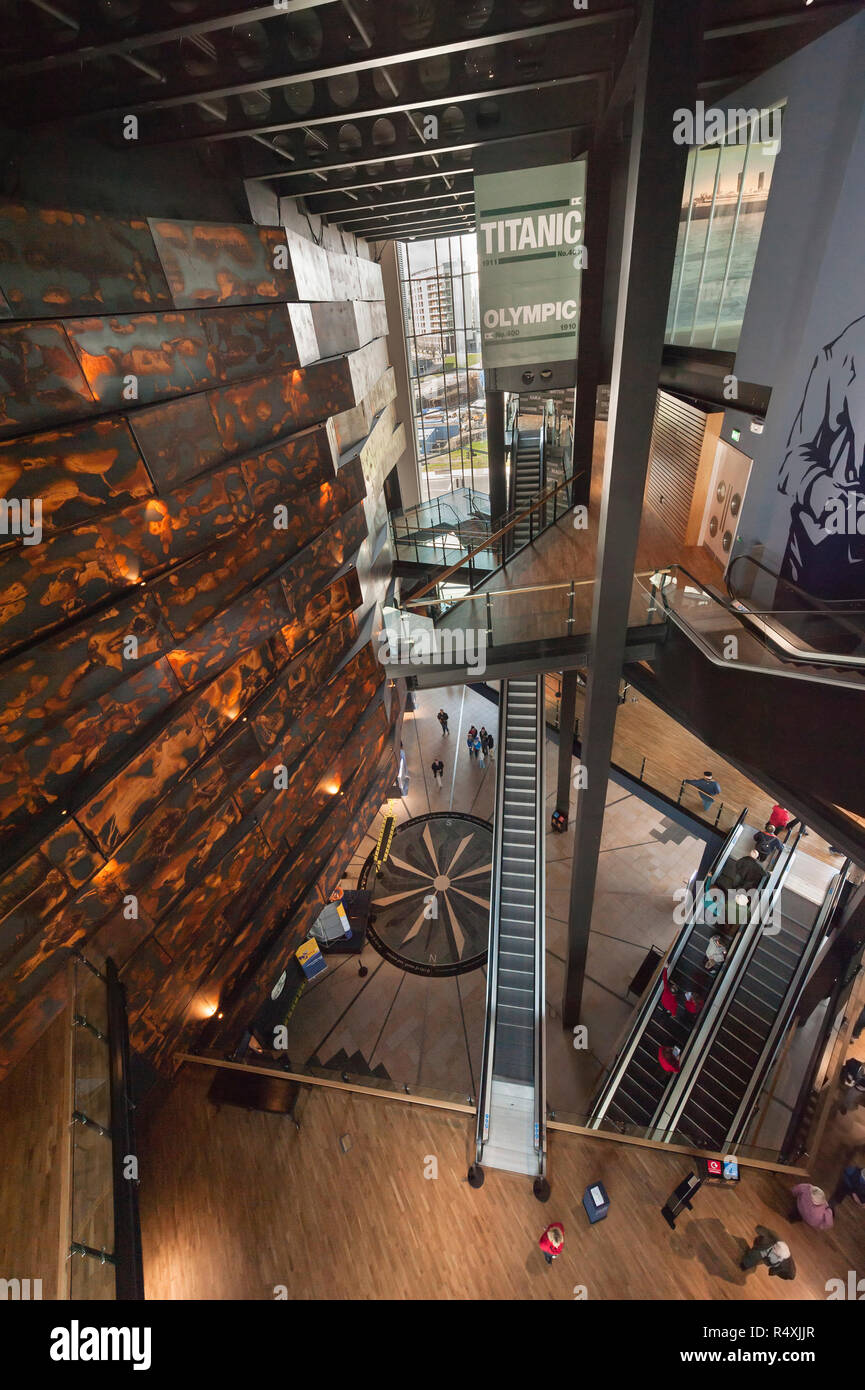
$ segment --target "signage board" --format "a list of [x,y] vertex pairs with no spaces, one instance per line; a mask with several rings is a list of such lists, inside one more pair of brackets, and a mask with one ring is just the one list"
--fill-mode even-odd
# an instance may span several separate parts
[[484,371],[517,368],[541,370],[549,364],[575,362],[582,267],[585,263],[584,235],[585,161],[572,162],[502,174],[478,175],[475,180],[482,356]]

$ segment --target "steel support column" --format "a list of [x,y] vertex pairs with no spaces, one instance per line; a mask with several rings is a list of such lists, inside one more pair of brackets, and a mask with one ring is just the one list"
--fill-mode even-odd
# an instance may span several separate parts
[[504,395],[503,391],[487,389],[485,393],[488,461],[489,467],[489,488],[491,515],[493,519],[501,517],[507,511],[507,499],[505,457],[505,432]]
[[559,738],[556,809],[565,815],[569,815],[570,797],[572,774],[573,743],[576,720],[577,673],[575,668],[562,672],[562,680],[559,717]]
[[635,92],[616,325],[609,422],[604,472],[582,749],[587,785],[578,794],[568,925],[568,950],[562,1006],[563,1026],[570,1028],[580,1021],[582,993],[608,781],[654,411],[681,203],[687,148],[672,141],[675,109],[693,107],[698,81],[702,2],[683,7],[677,0],[646,0],[635,38]]

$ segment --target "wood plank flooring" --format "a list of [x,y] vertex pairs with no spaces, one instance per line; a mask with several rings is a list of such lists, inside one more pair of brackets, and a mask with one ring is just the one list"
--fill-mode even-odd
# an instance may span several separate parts
[[[584,1286],[589,1299],[825,1299],[825,1281],[865,1267],[865,1213],[846,1202],[834,1231],[823,1233],[787,1223],[787,1184],[775,1174],[748,1171],[734,1192],[706,1187],[672,1233],[658,1209],[689,1169],[688,1159],[615,1143],[552,1133],[550,1144],[553,1197],[545,1207],[534,1199],[528,1181],[489,1171],[483,1188],[474,1192],[465,1181],[473,1122],[444,1112],[316,1088],[305,1091],[298,1106],[301,1133],[284,1117],[210,1106],[206,1098],[213,1071],[187,1065],[143,1141],[141,1202],[146,1291],[149,1299],[271,1299],[280,1285],[291,1299],[573,1299],[575,1286]],[[745,1275],[737,1266],[758,1222],[768,1224],[790,1242],[800,1273],[793,1284],[769,1278],[762,1267]],[[613,1199],[607,1221],[590,1228],[580,1205],[584,1188],[600,1178]],[[541,1230],[553,1218],[565,1222],[566,1252],[548,1267],[536,1247]],[[343,1154],[339,1137],[347,1135],[351,1147]],[[439,1176],[426,1177],[434,1158]]]

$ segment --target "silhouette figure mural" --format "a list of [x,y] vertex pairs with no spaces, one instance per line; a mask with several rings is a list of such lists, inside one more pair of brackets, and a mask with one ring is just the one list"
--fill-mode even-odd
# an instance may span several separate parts
[[813,364],[797,416],[793,422],[779,476],[778,490],[790,499],[790,530],[780,573],[814,595],[827,599],[865,599],[865,314],[852,321],[834,340],[820,350]]

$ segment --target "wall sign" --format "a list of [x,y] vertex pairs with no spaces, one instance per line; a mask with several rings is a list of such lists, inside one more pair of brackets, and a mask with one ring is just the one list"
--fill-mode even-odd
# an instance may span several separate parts
[[545,364],[575,359],[578,323],[581,268],[585,265],[584,230],[585,163],[580,161],[507,173],[476,176],[475,183],[483,366],[485,370],[519,366],[541,367]]

